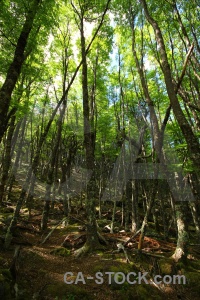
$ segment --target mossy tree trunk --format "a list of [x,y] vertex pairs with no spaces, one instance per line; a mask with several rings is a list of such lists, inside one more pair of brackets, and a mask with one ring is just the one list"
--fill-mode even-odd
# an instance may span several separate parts
[[184,211],[183,203],[181,204],[176,205],[176,217],[178,233],[177,244],[174,254],[173,253],[172,257],[176,262],[182,260],[183,262],[186,261],[187,257],[188,234],[186,228],[186,224],[184,216],[185,216]]

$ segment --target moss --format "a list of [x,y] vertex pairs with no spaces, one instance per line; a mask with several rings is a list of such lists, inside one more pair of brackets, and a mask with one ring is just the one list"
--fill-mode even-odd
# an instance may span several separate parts
[[104,271],[104,267],[101,265],[96,264],[98,265],[94,265],[92,269],[92,272],[96,273],[99,272],[103,272]]
[[[115,260],[121,263],[124,263],[125,259],[125,257],[124,253],[118,253],[115,255],[116,259]],[[129,258],[130,260],[130,257]]]
[[139,300],[139,298],[135,293],[135,289],[134,291],[129,289],[130,290],[125,290],[121,289],[123,290],[117,291],[118,294],[117,295],[118,300]]
[[[188,284],[194,286],[194,285],[198,285],[198,284],[200,281],[200,273],[196,272],[184,271],[183,273],[185,276],[188,282]],[[199,289],[200,291],[200,287],[199,285]]]
[[58,283],[54,285],[49,285],[46,290],[46,294],[49,295],[55,299],[59,299],[59,300],[63,299],[84,300],[93,300],[93,298],[85,289],[81,288],[76,285],[67,285],[62,283]]
[[137,294],[138,298],[138,299],[142,300],[151,299],[162,300],[163,298],[159,291],[155,288],[149,285],[145,285],[141,284],[143,285],[136,285],[135,288],[135,293]]
[[92,295],[90,295],[88,291],[82,288],[72,285],[70,287],[70,291],[68,291],[68,295],[71,295],[69,294],[73,295],[75,300],[81,300],[79,299],[83,300],[81,299],[86,300],[92,300],[94,299]]
[[[129,289],[130,288],[130,284],[125,280],[124,282],[124,276],[122,274],[118,273],[111,275],[111,286],[110,284],[111,289],[116,290],[120,290],[125,291]],[[123,271],[122,273],[124,274]]]
[[173,261],[171,258],[164,258],[166,259],[161,259],[159,262],[160,272],[161,270],[161,275],[171,275],[172,273],[172,271],[173,267],[172,267],[174,262]]
[[136,288],[136,292],[139,297],[139,299],[143,300],[150,299],[149,291],[147,289],[144,285],[138,285]]
[[50,252],[50,254],[61,256],[66,257],[66,256],[70,256],[71,255],[71,251],[63,247],[61,247],[56,249],[55,249]]
[[200,261],[196,261],[189,260],[188,259],[186,263],[180,262],[179,262],[176,264],[177,270],[184,272],[184,271],[188,272],[186,271],[193,272],[198,272],[199,274],[200,266]]
[[96,255],[100,256],[104,256],[104,251],[99,249],[98,249],[94,251]]
[[185,265],[182,261],[180,261],[176,264],[177,270],[181,270],[185,269],[186,266]]
[[199,298],[200,292],[200,284],[199,286],[200,278],[200,273],[196,272],[184,272],[184,274],[186,278],[187,284],[190,288],[191,289],[190,291],[191,297],[195,297],[194,298],[198,296]]
[[48,285],[46,288],[46,293],[47,295],[51,295],[51,297],[61,297],[66,295],[68,291],[68,286],[66,284],[62,283],[58,283],[53,285]]
[[115,272],[113,273],[122,272],[125,274],[126,274],[133,271],[138,272],[139,270],[131,263],[132,264],[127,264],[119,262],[114,262],[114,265],[107,264],[101,264],[101,261],[100,263],[93,266],[92,271],[95,273],[100,271],[103,272]]
[[102,259],[108,259],[109,260],[117,258],[116,257],[116,255],[112,253],[103,253],[102,255]]
[[133,270],[133,266],[130,264],[120,263],[118,264],[113,266],[109,266],[108,269],[108,271],[118,273],[116,272],[121,272],[125,274],[127,274],[127,273],[132,271],[132,272],[136,270]]
[[144,285],[146,284],[138,285],[137,284],[127,289],[123,289],[116,291],[117,298],[115,299],[124,300],[144,300],[148,299],[153,300],[162,300],[163,298],[163,294],[158,290],[152,286],[150,285]]
[[[135,267],[133,268],[132,264],[118,263],[117,265],[117,263],[114,265],[105,267],[104,273],[105,272],[111,272],[115,273],[111,275],[111,283],[110,288],[114,290],[126,291],[130,289],[133,286],[126,281],[126,277],[124,283],[123,280],[124,278],[123,273],[126,276],[128,273],[133,272],[137,273],[138,271]],[[120,274],[121,272],[122,274]]]

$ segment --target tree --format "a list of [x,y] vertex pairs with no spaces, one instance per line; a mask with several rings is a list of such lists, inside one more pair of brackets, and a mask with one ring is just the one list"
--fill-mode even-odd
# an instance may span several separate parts
[[[95,204],[95,199],[97,194],[96,177],[95,154],[95,139],[94,120],[94,116],[90,109],[92,102],[90,103],[89,95],[88,88],[88,72],[87,59],[88,47],[86,47],[85,35],[84,28],[84,21],[87,20],[87,16],[91,9],[90,5],[84,1],[83,3],[79,3],[79,11],[73,3],[72,4],[74,10],[78,19],[76,21],[78,25],[80,31],[81,47],[82,69],[82,84],[83,106],[84,135],[84,142],[86,162],[86,167],[88,171],[92,173],[91,178],[87,186],[86,208],[88,221],[87,226],[87,241],[83,248],[77,252],[77,256],[81,255],[86,252],[91,251],[95,249],[100,247],[99,241],[99,237],[97,231],[96,219]],[[105,7],[98,26],[92,38],[93,41],[103,24],[105,16],[107,12],[109,6],[110,0],[108,0]]]
[[25,52],[28,41],[29,36],[32,29],[37,12],[41,3],[41,0],[32,1],[27,13],[26,18],[19,37],[17,42],[13,60],[10,65],[7,72],[5,80],[0,90],[0,142],[7,128],[8,119],[7,121],[8,114],[12,93],[14,89],[20,74],[22,66],[26,58],[26,54]]

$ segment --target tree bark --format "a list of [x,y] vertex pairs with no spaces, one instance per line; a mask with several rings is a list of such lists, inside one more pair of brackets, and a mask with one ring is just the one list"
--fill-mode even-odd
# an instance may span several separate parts
[[95,136],[93,123],[90,118],[90,111],[89,106],[90,108],[88,89],[88,76],[87,63],[85,41],[84,30],[83,17],[81,20],[81,51],[83,64],[82,65],[82,82],[83,104],[84,130],[84,142],[86,158],[86,166],[88,171],[92,172],[92,176],[87,186],[86,205],[86,209],[88,221],[87,228],[87,240],[86,244],[89,251],[93,251],[99,245],[99,241],[97,231],[96,217],[95,206],[95,201],[97,185],[96,181],[95,162],[94,149],[95,151],[95,144],[94,140]]
[[31,29],[32,29],[34,20],[38,10],[39,5],[42,0],[34,0],[29,11],[28,11],[25,22],[23,26],[19,37],[17,43],[15,51],[13,60],[7,72],[6,78],[0,90],[0,143],[7,127],[8,118],[7,120],[12,93],[21,72],[21,68],[25,59],[25,51]]
[[11,161],[11,154],[12,138],[15,127],[15,121],[16,117],[14,116],[12,116],[10,123],[10,125],[7,136],[6,143],[5,151],[2,164],[3,166],[2,174],[1,178],[0,187],[0,206],[1,206],[3,199],[5,188],[8,177]]
[[82,84],[83,106],[84,130],[84,144],[86,160],[86,165],[87,171],[93,173],[87,185],[86,190],[86,202],[87,224],[87,240],[85,244],[81,249],[77,250],[75,255],[79,256],[87,252],[89,252],[101,247],[99,240],[99,235],[97,231],[96,217],[96,213],[95,204],[98,197],[97,183],[95,161],[95,136],[94,123],[93,116],[90,111],[90,105],[88,87],[88,79],[87,60],[88,48],[94,40],[98,33],[103,23],[110,1],[108,0],[99,24],[87,48],[86,47],[85,41],[84,24],[86,9],[84,5],[80,6],[80,10],[79,12],[72,2],[72,6],[79,20],[79,26],[81,41],[82,72]]
[[197,138],[194,134],[182,110],[176,94],[175,87],[173,83],[171,71],[166,52],[165,45],[161,30],[158,24],[152,17],[150,14],[145,0],[139,0],[143,7],[146,17],[148,21],[152,26],[154,30],[156,39],[159,46],[160,55],[161,59],[161,64],[164,77],[167,91],[172,108],[178,123],[183,134],[185,138],[190,155],[194,165],[200,167],[200,148],[199,143]]

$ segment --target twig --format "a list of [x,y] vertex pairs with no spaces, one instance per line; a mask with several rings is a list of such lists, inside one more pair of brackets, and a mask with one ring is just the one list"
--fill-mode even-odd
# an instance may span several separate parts
[[76,220],[85,225],[87,225],[87,223],[71,215],[69,217]]
[[130,237],[128,241],[126,241],[123,245],[124,247],[127,246],[130,241],[131,241],[140,233],[141,229],[141,227],[134,235]]
[[45,239],[40,243],[43,244],[44,244],[54,231],[60,224],[66,220],[67,220],[67,217],[64,218],[54,227],[53,228],[48,234]]
[[5,37],[11,44],[13,46],[16,48],[18,46],[10,40],[2,30],[0,30],[1,36]]
[[140,250],[140,253],[145,254],[145,255],[154,257],[159,258],[167,258],[165,256],[161,255],[159,255],[147,252],[143,250],[133,249],[132,248],[132,252],[137,253],[139,253]]

